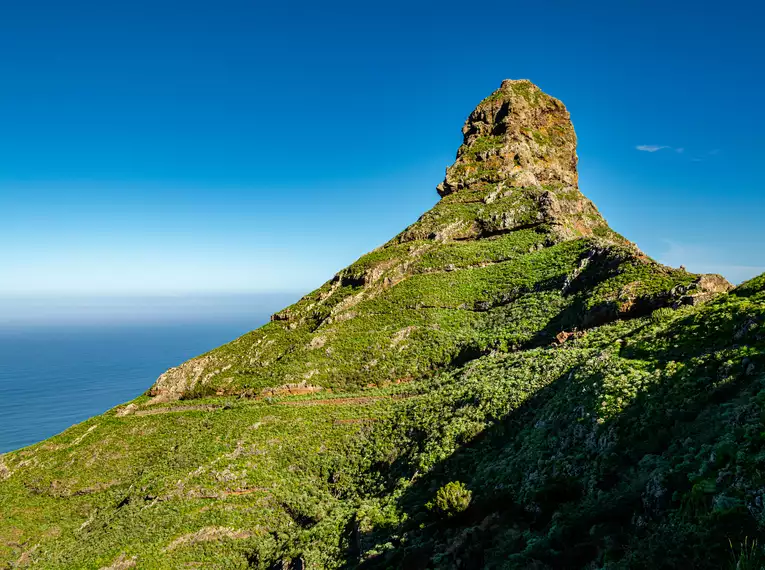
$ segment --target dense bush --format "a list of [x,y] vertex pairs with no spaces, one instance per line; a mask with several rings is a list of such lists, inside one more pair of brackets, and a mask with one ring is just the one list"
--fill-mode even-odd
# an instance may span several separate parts
[[439,488],[433,501],[429,502],[427,506],[430,510],[446,517],[451,517],[464,511],[468,508],[472,497],[472,492],[466,488],[464,484],[458,481],[452,481]]
[[667,320],[673,316],[674,312],[671,308],[667,307],[663,307],[655,310],[651,315],[651,322],[655,324],[659,324]]

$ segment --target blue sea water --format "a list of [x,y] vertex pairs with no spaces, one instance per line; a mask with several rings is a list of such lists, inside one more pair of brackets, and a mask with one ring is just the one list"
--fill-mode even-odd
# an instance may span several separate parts
[[115,310],[113,302],[95,307],[91,303],[77,310],[58,312],[52,309],[28,312],[36,318],[23,319],[23,311],[16,310],[17,318],[1,320],[10,313],[0,302],[0,453],[20,448],[42,440],[90,417],[101,413],[146,391],[158,376],[168,368],[229,341],[267,322],[268,316],[295,298],[275,295],[255,299],[242,297],[196,302],[143,302],[139,300],[117,303],[121,310]]

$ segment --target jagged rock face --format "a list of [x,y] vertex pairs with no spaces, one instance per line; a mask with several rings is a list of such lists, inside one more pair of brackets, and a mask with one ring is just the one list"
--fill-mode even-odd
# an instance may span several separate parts
[[505,80],[497,91],[478,105],[468,118],[463,128],[464,141],[458,152],[457,160],[447,171],[446,179],[437,187],[441,196],[465,189],[480,189],[482,183],[490,184],[503,182],[509,187],[521,188],[535,186],[576,187],[578,179],[577,172],[576,138],[569,114],[560,101],[545,94],[536,86],[525,80]]
[[609,228],[594,206],[578,189],[576,137],[568,111],[560,101],[545,94],[528,80],[505,80],[497,91],[481,102],[468,118],[463,128],[464,142],[458,151],[455,163],[447,169],[445,180],[436,187],[443,200],[396,239],[403,241],[422,239],[473,239],[540,225],[547,225],[552,235],[559,240],[596,235],[617,242],[625,241]]
[[349,389],[415,379],[488,351],[509,350],[552,342],[559,333],[642,315],[661,307],[708,299],[721,288],[719,282],[658,265],[609,228],[595,207],[578,189],[576,136],[565,106],[526,80],[505,81],[470,114],[463,128],[464,141],[438,190],[442,197],[438,204],[391,241],[341,271],[322,287],[272,317],[271,323],[223,347],[167,371],[149,391],[159,401],[215,394],[262,396],[279,387],[307,384],[322,389]]

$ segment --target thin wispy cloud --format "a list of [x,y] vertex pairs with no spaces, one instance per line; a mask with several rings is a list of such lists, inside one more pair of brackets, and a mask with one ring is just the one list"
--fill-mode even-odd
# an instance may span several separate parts
[[664,145],[639,145],[634,148],[640,151],[649,152],[653,153],[664,149],[671,148]]
[[[667,145],[638,145],[634,148],[639,151],[653,153],[663,150],[673,151],[678,154],[684,154],[686,149],[683,147],[674,147]],[[720,153],[720,149],[713,149],[701,155],[709,157],[714,156]],[[689,159],[692,162],[702,162],[704,159],[697,156],[694,156]]]

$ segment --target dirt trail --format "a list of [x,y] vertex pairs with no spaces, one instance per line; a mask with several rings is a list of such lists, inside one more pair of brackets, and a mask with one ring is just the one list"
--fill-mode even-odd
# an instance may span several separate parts
[[170,413],[178,413],[192,411],[213,411],[222,409],[224,406],[214,405],[190,405],[186,406],[176,406],[164,408],[140,409],[126,415],[142,416],[155,415]]
[[341,398],[319,399],[294,400],[290,401],[283,401],[278,403],[279,405],[302,406],[329,405],[366,405],[378,401],[391,399],[390,395],[380,397],[359,397]]

